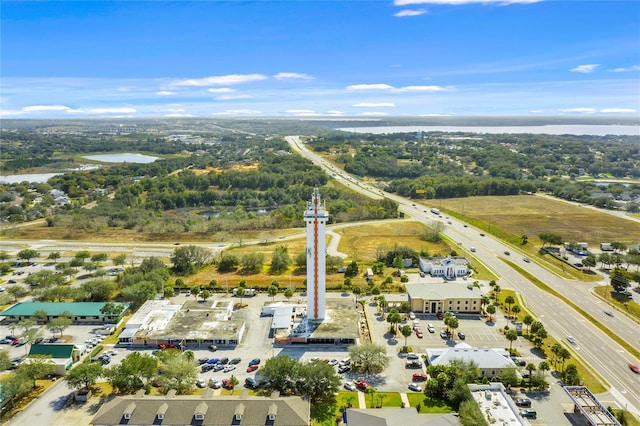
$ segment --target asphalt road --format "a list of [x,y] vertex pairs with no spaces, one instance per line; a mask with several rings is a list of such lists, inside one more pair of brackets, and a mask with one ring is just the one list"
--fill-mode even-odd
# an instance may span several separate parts
[[[640,326],[629,318],[618,314],[612,318],[603,314],[606,309],[600,300],[589,294],[588,290],[592,284],[563,279],[534,263],[525,263],[515,249],[487,236],[481,236],[479,231],[470,227],[465,228],[461,222],[451,219],[451,225],[446,225],[443,233],[466,248],[476,246],[475,256],[502,278],[497,283],[503,288],[512,288],[524,296],[526,305],[540,318],[548,332],[559,340],[564,341],[569,334],[577,340],[575,345],[569,344],[571,350],[578,354],[611,385],[610,393],[621,408],[625,408],[640,417],[640,376],[630,372],[628,362],[640,363],[609,336],[615,333],[640,351]],[[336,179],[363,194],[377,198],[385,196],[399,203],[400,209],[420,221],[429,222],[437,217],[429,212],[430,208],[369,186],[348,175],[306,148],[297,136],[289,136],[285,138],[295,151],[322,168]],[[561,300],[541,290],[501,260],[505,251],[511,252],[510,259],[564,295],[609,328],[609,333],[605,334]]]

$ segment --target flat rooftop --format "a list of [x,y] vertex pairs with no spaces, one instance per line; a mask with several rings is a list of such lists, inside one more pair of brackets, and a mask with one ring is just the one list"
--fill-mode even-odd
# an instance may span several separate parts
[[170,312],[163,310],[155,310],[149,313],[147,324],[139,329],[135,334],[135,338],[161,339],[170,338],[176,338],[189,340],[222,339],[227,338],[231,339],[236,338],[244,323],[243,320],[228,319],[228,305],[231,301],[187,301],[178,311]]
[[340,338],[359,339],[360,333],[361,321],[364,321],[356,307],[352,298],[348,298],[348,300],[336,299],[326,299],[325,319],[322,321],[307,321],[297,318],[292,323],[292,328],[278,330],[277,337],[289,337],[293,338],[300,337],[316,339],[331,339]]
[[530,423],[519,416],[519,411],[511,399],[504,391],[504,387],[500,384],[482,385],[468,385],[474,400],[478,405],[483,415],[489,424],[496,424],[504,426],[528,426]]
[[592,426],[621,426],[618,421],[585,386],[563,386],[564,390],[570,397],[581,413]]

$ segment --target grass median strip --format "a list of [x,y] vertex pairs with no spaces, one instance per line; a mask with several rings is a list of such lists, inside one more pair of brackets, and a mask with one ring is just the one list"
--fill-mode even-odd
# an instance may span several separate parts
[[599,329],[610,337],[631,354],[637,358],[640,358],[640,352],[597,320],[590,314],[581,308],[569,299],[552,288],[537,278],[509,260],[503,259],[502,260],[539,288],[557,297],[569,306],[575,310]]

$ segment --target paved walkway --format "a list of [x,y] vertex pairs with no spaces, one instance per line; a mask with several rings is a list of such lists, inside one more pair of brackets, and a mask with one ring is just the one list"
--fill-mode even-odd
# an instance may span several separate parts
[[359,408],[362,409],[366,409],[366,407],[365,394],[362,392],[358,392],[358,398]]
[[400,392],[400,396],[402,401],[404,405],[404,407],[410,407],[409,401],[407,396],[406,393],[402,392]]

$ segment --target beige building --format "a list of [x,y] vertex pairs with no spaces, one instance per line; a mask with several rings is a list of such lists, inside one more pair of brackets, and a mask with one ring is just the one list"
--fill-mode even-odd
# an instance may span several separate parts
[[202,395],[177,395],[174,390],[163,396],[145,395],[144,389],[134,395],[118,396],[103,405],[90,423],[95,426],[136,425],[266,425],[308,426],[310,422],[310,402],[302,397],[280,397],[276,392],[269,397],[249,396],[246,391],[237,396],[227,396],[213,395],[212,389],[206,389]]
[[418,313],[435,314],[450,311],[457,313],[480,313],[482,294],[479,288],[475,287],[471,284],[463,284],[452,282],[447,283],[427,284],[407,284],[406,287],[409,297],[409,301],[412,311]]

